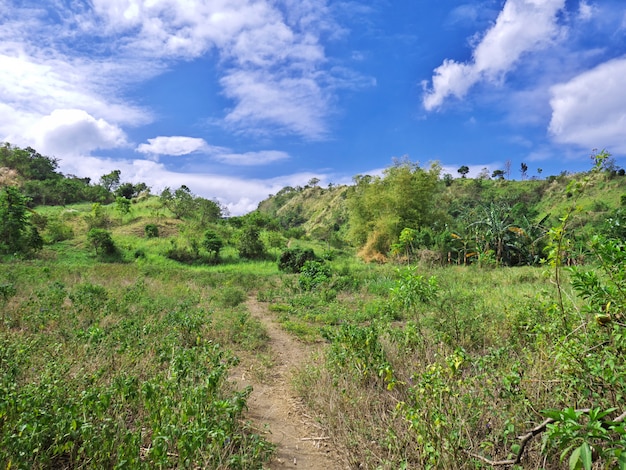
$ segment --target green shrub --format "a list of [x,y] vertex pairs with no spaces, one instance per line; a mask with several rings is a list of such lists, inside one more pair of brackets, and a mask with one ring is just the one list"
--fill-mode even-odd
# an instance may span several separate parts
[[117,249],[113,240],[110,232],[104,229],[93,228],[88,232],[87,236],[90,243],[94,248],[97,254],[104,254],[111,255],[116,253]]
[[144,232],[147,238],[157,238],[159,237],[159,233],[158,226],[155,224],[147,224],[144,228]]
[[55,243],[63,241],[72,239],[74,236],[74,232],[71,226],[60,221],[56,220],[51,222],[47,225],[46,234],[46,239],[48,243]]
[[278,262],[278,267],[280,271],[291,273],[296,273],[300,272],[302,268],[307,261],[314,261],[317,259],[312,249],[307,249],[295,248],[293,249],[288,249],[281,253]]
[[319,261],[306,261],[301,269],[298,281],[301,288],[305,290],[311,290],[328,281],[331,279],[332,273],[330,267],[324,263]]

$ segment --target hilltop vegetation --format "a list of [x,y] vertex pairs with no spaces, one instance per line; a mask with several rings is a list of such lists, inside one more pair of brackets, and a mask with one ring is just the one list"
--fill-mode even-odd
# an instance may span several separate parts
[[[379,176],[356,175],[353,185],[321,188],[315,179],[303,188],[286,188],[261,203],[258,210],[241,217],[228,217],[220,203],[194,195],[185,185],[153,195],[145,184],[124,183],[118,171],[103,176],[98,183],[58,173],[55,162],[31,150],[4,146],[1,151],[0,226],[0,465],[4,468],[265,468],[274,448],[246,417],[246,402],[251,390],[235,390],[228,380],[229,368],[244,359],[259,376],[272,375],[266,335],[243,304],[250,294],[265,305],[284,329],[303,341],[324,343],[323,353],[301,368],[293,384],[324,432],[342,452],[346,468],[563,468],[626,468],[625,394],[626,390],[626,257],[624,223],[626,180],[604,152],[594,156],[594,166],[588,173],[512,181],[500,177],[448,178],[435,163],[426,168],[402,159]],[[68,185],[76,185],[64,198],[50,199]]]

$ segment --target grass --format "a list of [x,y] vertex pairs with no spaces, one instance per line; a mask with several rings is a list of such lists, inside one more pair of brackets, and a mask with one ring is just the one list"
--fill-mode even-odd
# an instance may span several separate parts
[[[558,307],[551,267],[482,269],[476,266],[414,267],[366,264],[345,252],[332,252],[321,276],[279,273],[275,260],[244,261],[230,244],[221,251],[219,264],[182,264],[163,256],[174,241],[182,246],[190,237],[187,226],[156,213],[153,199],[135,205],[122,224],[113,212],[111,230],[120,254],[116,259],[102,260],[87,243],[84,215],[92,209],[89,205],[41,209],[72,227],[74,236],[46,247],[33,261],[6,258],[0,269],[3,314],[0,329],[0,468],[124,467],[135,468],[264,468],[274,448],[246,422],[246,401],[251,390],[234,390],[227,382],[228,373],[242,358],[256,378],[270,377],[272,356],[262,324],[247,311],[246,302],[251,295],[264,304],[285,330],[305,341],[325,344],[320,353],[296,377],[297,390],[344,453],[345,460],[354,468],[485,468],[484,462],[470,454],[503,460],[515,454],[518,436],[545,419],[542,410],[582,406],[605,406],[607,402],[595,381],[606,385],[616,404],[623,398],[623,363],[619,357],[607,355],[597,362],[587,359],[618,341],[597,328],[570,287],[568,271],[561,271],[565,310]],[[536,439],[528,446],[522,466],[529,468],[560,468],[560,447]],[[158,238],[147,239],[142,232],[146,223],[157,223],[162,231]],[[297,246],[314,248],[319,256],[327,250],[317,242],[299,241]]]
[[78,265],[68,269],[67,263],[35,262],[4,264],[0,278],[16,287],[16,293],[5,306],[4,322],[0,327],[0,391],[2,406],[2,431],[0,435],[0,462],[4,468],[54,468],[83,466],[149,468],[195,467],[216,468],[261,468],[272,452],[273,446],[251,430],[243,419],[248,390],[233,391],[225,385],[228,371],[238,361],[236,352],[262,349],[268,338],[258,321],[253,320],[242,306],[231,300],[226,308],[220,289],[220,274],[196,273],[180,268],[157,267],[149,272],[132,263]]

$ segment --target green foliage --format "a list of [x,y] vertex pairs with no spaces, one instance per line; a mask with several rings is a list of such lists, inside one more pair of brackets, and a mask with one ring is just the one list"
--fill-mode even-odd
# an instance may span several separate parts
[[87,224],[89,230],[96,228],[99,229],[103,229],[107,228],[111,225],[111,221],[104,207],[99,203],[92,204],[90,213],[84,216],[85,221]]
[[110,173],[101,176],[100,181],[100,185],[108,192],[116,190],[120,184],[121,170],[115,170]]
[[0,189],[0,253],[16,253],[27,254],[41,249],[43,245],[43,241],[39,234],[36,227],[31,223],[27,214],[27,205],[28,199],[15,187],[8,186],[4,188]]
[[223,246],[223,241],[214,230],[208,230],[204,232],[204,237],[202,241],[202,245],[207,251],[213,259],[217,259],[221,250]]
[[402,160],[386,170],[383,178],[356,177],[355,184],[348,196],[347,202],[350,213],[350,239],[359,246],[369,245],[371,251],[385,255],[396,241],[404,228],[414,228],[433,225],[436,221],[443,222],[442,214],[436,204],[436,196],[439,186],[440,167],[434,163],[428,170],[423,169],[407,160]]
[[118,196],[116,199],[115,204],[117,212],[119,213],[123,221],[123,217],[131,213],[132,207],[130,199],[128,199],[124,197]]
[[327,283],[332,278],[332,272],[330,267],[322,261],[313,260],[305,261],[300,271],[300,274],[298,278],[298,283],[300,287],[306,291],[309,291],[318,287],[323,284]]
[[237,245],[241,258],[252,259],[257,259],[262,258],[265,254],[265,247],[260,237],[260,231],[255,225],[247,225],[242,228]]
[[157,225],[155,224],[147,224],[144,228],[144,232],[146,237],[149,238],[158,238],[159,236],[159,230]]
[[172,212],[176,218],[183,219],[195,219],[201,227],[205,227],[210,223],[218,221],[222,216],[224,211],[219,203],[199,197],[196,197],[186,185],[184,185],[172,192],[168,186],[162,192],[159,198],[161,204]]
[[111,255],[115,254],[117,252],[117,248],[114,242],[110,232],[104,229],[97,228],[93,228],[89,230],[87,236],[88,240],[95,250],[96,254]]
[[299,273],[307,261],[313,261],[317,259],[313,250],[309,248],[294,248],[292,249],[288,249],[282,252],[278,261],[278,266],[279,270],[289,273]]

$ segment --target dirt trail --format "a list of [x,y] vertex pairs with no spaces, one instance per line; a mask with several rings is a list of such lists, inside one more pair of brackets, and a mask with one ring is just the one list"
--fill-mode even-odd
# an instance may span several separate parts
[[329,437],[306,411],[305,407],[292,389],[291,381],[294,371],[308,363],[317,348],[301,343],[283,330],[272,319],[266,307],[251,297],[246,304],[250,314],[261,322],[267,331],[273,364],[268,375],[261,380],[255,379],[255,374],[248,370],[244,361],[234,370],[231,379],[239,389],[252,384],[253,391],[248,400],[249,410],[247,414],[259,431],[264,432],[267,439],[277,445],[276,455],[267,467],[272,470],[293,468],[319,470],[338,470],[348,468],[340,462]]

